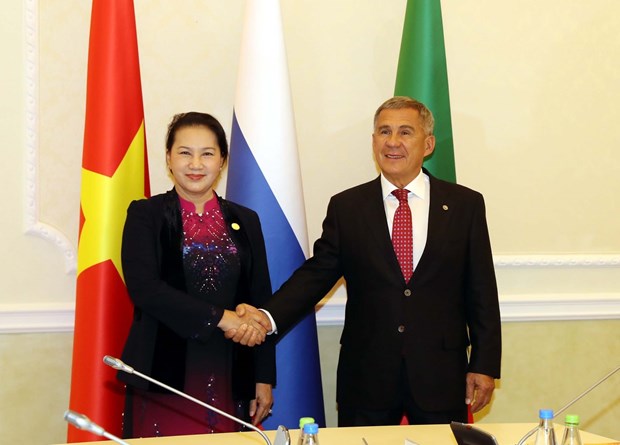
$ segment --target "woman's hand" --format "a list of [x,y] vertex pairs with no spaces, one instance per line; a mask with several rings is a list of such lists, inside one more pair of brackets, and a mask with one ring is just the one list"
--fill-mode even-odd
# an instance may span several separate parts
[[240,316],[235,311],[225,310],[221,319],[217,326],[224,332],[238,332],[243,339],[240,343],[247,346],[251,346],[259,345],[264,342],[267,331],[261,324],[256,322],[252,315],[248,312]]
[[271,412],[271,408],[273,404],[272,384],[258,383],[256,385],[256,399],[250,401],[250,412],[249,412],[253,425],[257,425],[263,421]]
[[270,321],[265,313],[250,305],[243,302],[236,307],[236,315],[247,322],[246,326],[242,326],[239,328],[232,328],[227,330],[222,327],[220,328],[225,331],[225,338],[230,339],[234,342],[249,346],[260,343],[251,344],[252,338],[254,331],[249,329],[249,326],[261,332],[270,333],[273,329]]

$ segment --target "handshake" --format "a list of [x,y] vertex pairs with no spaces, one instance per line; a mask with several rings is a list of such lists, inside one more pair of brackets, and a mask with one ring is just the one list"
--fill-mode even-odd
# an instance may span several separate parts
[[244,303],[238,305],[235,311],[225,310],[223,316],[218,325],[219,328],[223,331],[226,338],[246,346],[252,347],[260,344],[264,342],[267,334],[273,330],[269,317],[265,313],[250,305]]

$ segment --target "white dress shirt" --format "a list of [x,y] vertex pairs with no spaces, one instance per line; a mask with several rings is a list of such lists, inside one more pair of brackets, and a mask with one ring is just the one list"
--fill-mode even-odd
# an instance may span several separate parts
[[[408,202],[412,215],[413,255],[413,265],[414,271],[423,253],[427,238],[430,197],[430,182],[427,175],[420,171],[419,175],[412,181],[403,188],[409,190],[408,198]],[[391,192],[398,188],[391,183],[381,173],[381,184],[385,210],[389,231],[391,236],[395,212],[398,206],[398,199]]]

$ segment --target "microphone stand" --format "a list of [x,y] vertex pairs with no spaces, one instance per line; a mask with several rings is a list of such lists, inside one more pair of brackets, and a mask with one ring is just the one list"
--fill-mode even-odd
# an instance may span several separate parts
[[170,391],[182,397],[200,405],[248,428],[260,434],[268,445],[272,445],[270,440],[263,431],[251,424],[235,417],[221,410],[206,403],[180,391],[139,372],[119,359],[108,355],[103,357],[103,362],[107,365],[115,369],[131,374],[135,375]]
[[85,430],[96,435],[104,437],[113,441],[121,445],[129,445],[127,442],[108,432],[103,428],[90,420],[87,416],[71,410],[67,410],[64,415],[64,419],[73,426],[79,429]]
[[[620,365],[613,370],[599,380],[575,398],[562,407],[558,411],[554,413],[554,419],[572,405],[590,392],[595,388],[606,380],[614,374],[620,369]],[[523,445],[524,442],[538,430],[538,425],[520,439],[517,445]]]

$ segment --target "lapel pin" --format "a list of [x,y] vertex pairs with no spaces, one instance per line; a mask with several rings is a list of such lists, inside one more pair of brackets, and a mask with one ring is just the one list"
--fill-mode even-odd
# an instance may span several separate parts
[[237,222],[231,224],[231,228],[236,231],[240,230],[240,226]]
[[448,205],[444,204],[442,207],[444,211],[447,211],[448,209]]

